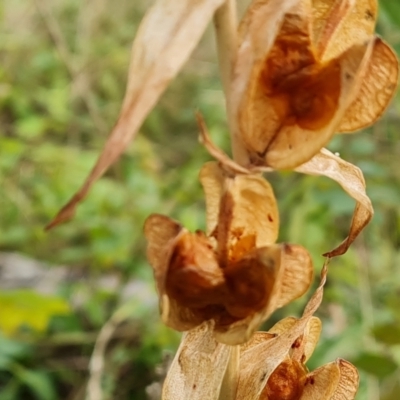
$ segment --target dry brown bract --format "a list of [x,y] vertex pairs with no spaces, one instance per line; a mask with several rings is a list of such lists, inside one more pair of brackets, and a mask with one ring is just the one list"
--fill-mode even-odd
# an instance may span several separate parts
[[[280,169],[292,169],[309,160],[326,144],[335,132],[352,132],[372,124],[383,113],[394,93],[397,84],[398,64],[396,57],[390,47],[374,34],[377,11],[376,0],[256,0],[251,5],[240,27],[241,39],[234,68],[230,99],[230,116],[235,138],[246,149],[250,163]],[[237,159],[244,165],[244,160]]]
[[72,218],[75,212],[76,206],[84,199],[91,187],[118,158],[138,132],[139,128],[170,82],[177,74],[192,52],[217,8],[223,4],[224,0],[157,0],[142,20],[133,44],[126,91],[119,117],[96,163],[91,172],[80,189],[60,211],[47,227],[49,229]]
[[277,238],[279,223],[275,198],[269,183],[257,175],[238,175],[227,172],[214,162],[209,162],[202,168],[200,178],[206,195],[207,215],[207,235],[201,232],[191,233],[176,222],[164,216],[156,214],[149,217],[145,224],[145,235],[148,241],[148,260],[153,267],[161,302],[162,318],[167,325],[178,330],[189,330],[208,320],[214,320],[214,333],[219,341],[230,344],[243,343],[274,310],[301,296],[308,288],[312,279],[312,263],[308,252],[300,246],[284,244],[280,245],[274,244]]

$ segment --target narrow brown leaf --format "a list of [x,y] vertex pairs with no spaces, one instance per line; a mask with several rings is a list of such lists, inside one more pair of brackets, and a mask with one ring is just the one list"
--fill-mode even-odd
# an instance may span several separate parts
[[359,168],[335,155],[326,149],[323,149],[308,162],[296,168],[295,170],[309,175],[326,176],[338,182],[347,193],[357,202],[353,216],[348,237],[338,246],[324,255],[329,257],[333,257],[341,255],[345,253],[351,244],[371,219],[373,215],[373,208],[370,200],[365,191],[365,181],[362,172]]
[[158,0],[148,12],[141,23],[133,44],[127,88],[120,115],[94,167],[81,188],[48,225],[47,230],[72,218],[78,203],[84,199],[91,187],[118,158],[126,148],[137,133],[144,120],[170,82],[180,70],[196,45],[216,9],[222,4],[224,0]]

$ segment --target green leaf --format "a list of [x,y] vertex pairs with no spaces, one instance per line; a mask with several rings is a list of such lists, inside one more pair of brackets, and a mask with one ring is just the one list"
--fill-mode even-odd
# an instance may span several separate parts
[[385,13],[390,20],[399,27],[400,27],[400,3],[396,0],[380,0],[379,4],[381,8]]
[[29,388],[38,400],[55,400],[57,397],[55,390],[49,375],[42,371],[38,370],[31,371],[16,363],[13,367],[13,373],[23,384]]
[[0,329],[7,335],[11,335],[18,331],[21,327],[26,326],[36,331],[46,331],[50,318],[54,315],[59,315],[68,314],[70,311],[68,303],[63,299],[53,296],[45,296],[37,293],[31,290],[16,290],[12,291],[0,291]]
[[358,358],[352,361],[355,366],[375,376],[380,379],[385,378],[395,372],[399,367],[396,362],[387,356],[382,355],[374,353],[364,352],[359,355]]
[[400,344],[400,328],[398,324],[393,323],[389,323],[387,324],[377,325],[373,330],[373,334],[377,340],[388,345],[396,345]]

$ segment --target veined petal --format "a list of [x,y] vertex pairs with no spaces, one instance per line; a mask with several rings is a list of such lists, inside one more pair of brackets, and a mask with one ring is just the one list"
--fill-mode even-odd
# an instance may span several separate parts
[[352,364],[347,361],[339,358],[336,362],[340,370],[340,378],[336,388],[330,400],[353,400],[355,397],[358,389],[359,383],[359,375],[357,370]]
[[280,280],[279,292],[276,293],[276,303],[273,305],[277,308],[280,308],[300,297],[308,290],[313,279],[314,271],[311,256],[305,248],[299,245],[287,244],[283,244],[281,265],[282,273]]
[[115,162],[137,133],[144,120],[170,82],[176,75],[186,61],[199,40],[216,9],[221,6],[224,0],[158,0],[150,9],[142,21],[133,44],[128,80],[127,89],[119,117],[94,167],[81,188],[60,211],[47,228],[53,227],[72,218],[77,205],[87,194],[94,182]]
[[228,172],[215,162],[210,162],[204,165],[200,173],[200,180],[205,191],[207,211],[207,223],[208,233],[216,237],[220,247],[224,245],[225,249],[218,248],[220,252],[227,251],[227,258],[237,260],[254,247],[268,246],[276,241],[278,235],[279,221],[279,215],[275,197],[271,186],[263,177],[257,174],[239,175],[232,174]]
[[338,129],[339,132],[352,132],[366,127],[374,123],[384,112],[395,93],[398,80],[398,69],[399,69],[397,57],[391,48],[381,38],[375,38],[373,51],[365,73],[361,78],[362,83],[356,98],[347,109]]
[[227,368],[232,347],[220,343],[215,340],[212,333],[212,322],[202,324],[197,328],[185,333],[163,386],[162,400],[193,400],[218,399],[220,392],[223,379]]
[[373,208],[370,200],[365,191],[365,181],[361,170],[357,167],[336,156],[326,149],[323,149],[308,162],[296,168],[296,172],[301,172],[309,175],[326,176],[338,182],[342,187],[351,197],[355,199],[357,203],[353,216],[348,237],[336,248],[325,254],[327,257],[332,257],[344,254],[355,239],[372,218],[373,214]]
[[377,0],[313,0],[314,18],[316,25],[321,24],[318,20],[320,12],[330,6],[329,11],[322,16],[325,18],[323,30],[317,39],[317,44],[319,56],[322,62],[335,58],[355,45],[359,45],[371,39],[374,34],[377,16]]
[[334,362],[325,365],[319,368],[308,374],[305,384],[303,394],[299,400],[324,400],[331,399],[334,392],[339,382],[340,378],[340,369],[336,362]]

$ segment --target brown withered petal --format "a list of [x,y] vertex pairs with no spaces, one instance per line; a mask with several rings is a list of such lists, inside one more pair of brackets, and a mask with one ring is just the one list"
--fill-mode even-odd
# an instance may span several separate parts
[[[257,249],[251,256],[254,259],[250,262],[255,264],[257,269],[264,268],[265,274],[260,275],[261,283],[256,284],[257,290],[266,295],[263,303],[263,307],[259,310],[254,310],[246,317],[235,321],[229,320],[225,324],[223,320],[216,318],[215,331],[215,336],[218,341],[231,345],[237,345],[246,342],[258,328],[265,319],[275,310],[276,298],[280,283],[281,273],[281,256],[282,250],[280,245],[273,245],[266,248]],[[233,292],[237,294],[236,298],[233,296],[227,299],[228,301],[227,308],[238,313],[244,310],[247,301],[240,296],[242,278],[240,275],[235,276],[235,270],[230,274],[228,270],[228,284]],[[239,278],[236,284],[231,283],[234,278]],[[245,290],[252,290],[246,284]],[[247,272],[245,263],[243,273]]]
[[313,0],[313,24],[318,54],[322,61],[333,59],[355,44],[359,44],[369,40],[374,33],[377,15],[377,0]]
[[289,359],[283,361],[274,371],[269,378],[267,384],[264,388],[258,400],[300,400],[302,394],[304,390],[304,384],[306,377],[306,372],[302,364],[289,358]]
[[[254,237],[256,247],[268,246],[277,240],[279,225],[279,216],[275,196],[269,183],[259,175],[232,175],[224,170],[215,162],[209,162],[204,165],[200,173],[200,180],[205,191],[207,210],[207,227],[210,235],[216,228],[218,220],[218,228],[216,233],[220,245],[223,239],[233,252],[236,243],[245,238]],[[230,255],[240,258],[238,253]]]
[[153,214],[147,218],[144,225],[144,234],[147,240],[147,257],[149,262],[153,268],[156,276],[156,282],[159,277],[163,277],[166,271],[166,259],[169,255],[167,254],[168,244],[177,237],[180,232],[184,229],[179,223],[163,215],[157,214]]
[[313,266],[311,256],[305,248],[299,245],[287,244],[283,244],[281,265],[283,274],[280,280],[279,295],[277,295],[277,301],[274,307],[279,308],[302,296],[309,288],[313,278]]
[[188,307],[195,308],[200,308],[215,304],[221,304],[226,297],[224,273],[220,267],[214,251],[207,238],[200,233],[196,233],[184,232],[175,239],[171,246],[171,253],[168,258],[168,272],[165,279],[165,292],[171,298]]
[[340,378],[337,386],[330,400],[353,400],[355,397],[358,389],[359,383],[359,375],[357,370],[352,364],[347,361],[339,358],[336,362],[339,367],[340,371]]
[[121,111],[118,120],[109,137],[97,162],[81,188],[60,211],[47,227],[49,229],[72,218],[77,205],[87,194],[91,187],[118,158],[126,148],[137,133],[144,120],[170,82],[178,73],[196,45],[217,8],[223,4],[224,0],[158,0],[150,9],[142,21],[134,41],[131,56],[127,88]]
[[[248,133],[244,132],[248,137],[247,144],[252,143],[254,150],[263,157],[266,166],[278,169],[291,169],[307,161],[319,151],[330,139],[334,134],[348,106],[353,102],[361,84],[359,76],[363,74],[370,58],[373,46],[373,40],[365,44],[354,46],[322,68],[311,65],[288,77],[283,84],[268,97],[264,97],[264,101],[257,99],[252,107],[257,109],[246,117],[253,117],[253,124]],[[266,114],[261,112],[263,106],[267,108],[276,115],[270,117],[274,123],[266,125],[264,118]]]
[[288,359],[292,346],[296,339],[303,335],[308,323],[321,303],[323,295],[323,287],[326,281],[327,269],[326,263],[321,273],[321,279],[320,284],[316,291],[309,301],[301,318],[296,321],[292,328],[283,332],[279,335],[262,343],[255,343],[256,345],[247,349],[242,354],[240,363],[241,367],[237,395],[236,400],[258,400],[270,376],[284,360]]
[[227,368],[232,347],[217,342],[212,335],[212,323],[205,323],[200,326],[184,334],[182,341],[164,383],[162,397],[163,400],[194,400],[215,399],[219,398],[222,382]]
[[[292,346],[291,354],[291,358],[296,360],[302,363],[306,363],[311,356],[318,342],[322,328],[322,324],[319,318],[313,316],[310,319],[306,327],[302,336],[300,336]],[[287,317],[282,320],[278,321],[272,328],[268,330],[268,333],[277,335],[281,334],[287,330],[290,330],[295,324],[298,318],[291,317]]]
[[365,181],[362,172],[359,168],[335,155],[326,149],[323,149],[308,162],[296,168],[295,170],[309,175],[326,176],[338,182],[347,193],[357,202],[353,216],[348,237],[338,246],[332,250],[324,254],[325,256],[332,257],[344,254],[355,239],[372,218],[373,214],[373,208],[370,200],[365,191]]
[[304,385],[304,390],[302,395],[299,400],[331,400],[333,394],[340,380],[340,369],[336,362],[334,362],[325,365],[319,368],[308,374],[307,379]]
[[366,127],[374,123],[380,117],[387,107],[394,95],[397,86],[398,78],[398,63],[396,55],[390,47],[378,37],[375,41],[372,55],[368,64],[367,70],[362,78],[362,84],[355,100],[346,111],[338,129],[339,132],[352,132]]

